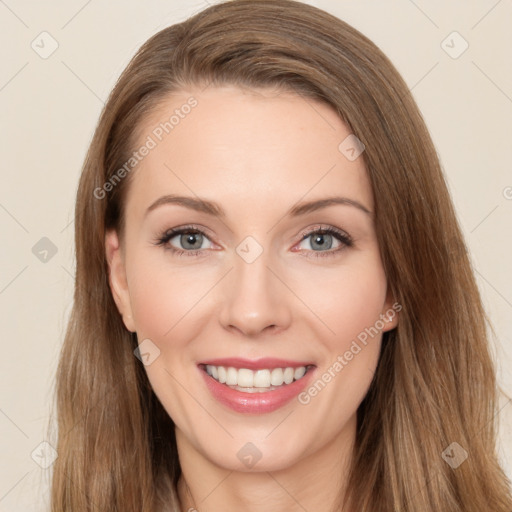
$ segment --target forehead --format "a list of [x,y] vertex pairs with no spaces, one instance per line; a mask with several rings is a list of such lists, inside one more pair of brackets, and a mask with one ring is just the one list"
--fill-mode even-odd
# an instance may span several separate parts
[[235,216],[237,207],[258,209],[263,204],[285,209],[301,199],[313,199],[330,194],[342,194],[362,202],[370,209],[373,205],[371,190],[362,158],[349,159],[344,151],[350,131],[331,106],[302,96],[273,89],[257,90],[226,86],[183,90],[168,96],[139,126],[136,149],[145,145],[150,147],[137,165],[127,198],[127,211],[140,211],[162,194],[175,193],[202,196],[223,204],[228,213],[232,204]]

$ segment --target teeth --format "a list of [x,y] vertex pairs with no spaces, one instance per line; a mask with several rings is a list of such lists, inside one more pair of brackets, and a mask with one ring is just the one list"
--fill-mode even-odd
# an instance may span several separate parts
[[307,370],[305,366],[295,368],[289,367],[285,368],[263,369],[254,371],[246,368],[237,369],[233,367],[229,367],[206,365],[206,372],[213,378],[219,382],[239,390],[250,392],[255,392],[274,389],[284,384],[288,384],[303,377]]
[[237,385],[238,383],[238,373],[236,369],[232,367],[228,367],[226,371],[226,384],[229,385]]
[[294,374],[294,379],[297,380],[301,378],[306,372],[306,368],[304,367],[299,367],[295,369]]
[[[254,372],[248,369],[239,369],[238,372],[235,385],[237,385],[241,387],[252,388],[254,384]],[[236,374],[236,369],[235,372]],[[213,372],[212,375],[213,377]]]
[[275,386],[279,386],[283,384],[284,380],[283,374],[283,370],[280,368],[276,368],[272,370],[270,377],[270,384]]
[[285,385],[286,384],[290,384],[294,379],[294,369],[292,368],[286,368],[283,373],[283,377]]
[[258,370],[254,372],[254,380],[253,387],[270,387],[271,383],[271,374],[270,370],[266,369],[262,369],[264,370]]
[[[218,378],[217,380],[221,383],[226,383],[226,371],[224,367],[218,367],[217,370],[218,374]],[[207,372],[215,378],[213,374],[212,366],[208,365],[207,366]],[[210,368],[210,371],[208,371],[208,368]]]

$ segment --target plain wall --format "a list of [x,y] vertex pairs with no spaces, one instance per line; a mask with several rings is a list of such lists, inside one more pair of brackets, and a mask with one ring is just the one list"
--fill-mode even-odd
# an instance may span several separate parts
[[[106,2],[98,0],[32,2],[12,0],[0,3],[0,38],[3,51],[0,72],[1,156],[0,223],[3,245],[0,255],[0,303],[2,334],[0,417],[0,511],[43,511],[51,468],[43,469],[36,463],[40,443],[45,440],[53,394],[53,381],[73,292],[74,254],[74,201],[81,165],[103,104],[118,76],[141,44],[160,29],[177,22],[206,7],[207,2],[176,0]],[[512,3],[500,1],[347,1],[321,0],[311,3],[343,19],[372,39],[392,60],[412,90],[430,130],[442,162],[471,256],[484,302],[497,334],[492,346],[497,359],[500,384],[512,396],[512,143]],[[507,474],[512,477],[512,405],[504,399],[500,413],[500,455]],[[42,32],[47,31],[59,46],[47,59],[39,55],[51,50],[52,40]],[[36,254],[45,248],[49,250],[45,263]]]

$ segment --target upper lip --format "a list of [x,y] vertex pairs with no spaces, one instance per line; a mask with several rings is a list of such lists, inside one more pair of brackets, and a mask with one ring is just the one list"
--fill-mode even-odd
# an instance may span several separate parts
[[233,357],[229,358],[223,358],[211,359],[198,363],[201,365],[207,365],[229,367],[233,367],[239,369],[244,368],[254,370],[262,369],[285,368],[290,367],[294,368],[303,367],[314,366],[313,362],[303,362],[267,357],[256,359],[248,359]]

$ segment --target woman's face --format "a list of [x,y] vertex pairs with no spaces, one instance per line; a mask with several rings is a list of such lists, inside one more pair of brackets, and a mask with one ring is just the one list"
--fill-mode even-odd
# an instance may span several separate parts
[[[379,254],[372,213],[374,206],[371,188],[357,141],[333,110],[326,105],[288,93],[227,87],[177,92],[147,118],[139,130],[136,163],[126,201],[126,232],[121,247],[114,231],[106,236],[112,290],[127,329],[136,332],[147,374],[156,395],[174,421],[180,451],[230,470],[275,470],[285,468],[354,435],[357,408],[367,392],[378,361],[382,332],[397,326],[397,317]],[[183,228],[184,234],[168,232]]]

